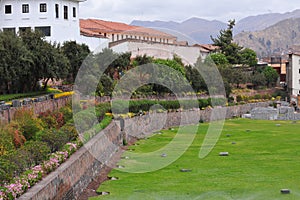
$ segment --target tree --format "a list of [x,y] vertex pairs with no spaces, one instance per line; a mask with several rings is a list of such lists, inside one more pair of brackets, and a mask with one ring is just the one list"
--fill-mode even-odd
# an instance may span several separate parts
[[0,93],[8,93],[21,92],[29,90],[29,88],[27,88],[30,76],[27,71],[31,70],[28,68],[33,64],[32,57],[30,52],[23,44],[22,40],[14,34],[7,32],[0,32],[0,85],[1,85],[0,89]]
[[263,74],[265,77],[266,82],[268,86],[275,86],[278,80],[279,76],[276,70],[269,66],[267,67],[263,70]]
[[64,55],[68,58],[70,65],[68,79],[68,81],[72,83],[74,82],[79,69],[82,64],[82,63],[86,57],[90,54],[90,51],[88,46],[84,44],[79,44],[75,42],[77,41],[68,41],[64,43],[61,49]]
[[26,48],[31,52],[32,65],[30,66],[28,71],[26,71],[27,75],[27,81],[31,83],[31,92],[40,88],[36,83],[40,80],[44,80],[44,88],[46,88],[47,84],[50,79],[61,79],[66,77],[69,67],[69,63],[66,57],[60,52],[60,47],[55,44],[48,43],[40,32],[33,32],[30,30],[20,33],[21,39]]
[[252,50],[248,48],[245,48],[236,43],[233,42],[233,29],[235,25],[235,20],[230,20],[228,23],[228,28],[225,30],[221,30],[219,35],[215,38],[214,39],[211,35],[211,38],[214,44],[215,45],[220,47],[220,53],[224,54],[230,64],[241,64],[251,66],[251,67],[256,65],[257,64],[256,57],[256,53]]
[[99,96],[111,96],[112,93],[114,89],[114,82],[110,77],[105,74],[103,74],[97,87],[96,94]]
[[230,64],[239,64],[240,59],[239,56],[239,51],[241,51],[243,47],[242,47],[237,44],[233,42],[233,28],[235,25],[235,20],[229,20],[228,24],[228,28],[225,30],[221,30],[219,36],[218,34],[217,38],[213,38],[211,35],[211,38],[214,44],[215,45],[220,47],[220,52],[225,55]]
[[210,55],[210,57],[214,62],[217,66],[224,65],[230,64],[229,63],[226,56],[224,54],[220,53],[214,53]]
[[105,73],[111,77],[114,78],[114,74],[116,73],[120,74],[124,74],[124,71],[126,71],[130,64],[131,60],[131,52],[126,52],[124,53],[118,54],[114,53],[116,57],[116,58],[109,66],[106,70]]
[[151,63],[153,62],[153,58],[148,56],[145,54],[142,56],[136,56],[136,57],[133,62],[133,65],[136,67],[137,66],[146,64]]
[[257,65],[257,57],[256,53],[252,49],[246,48],[240,51],[240,64],[247,65],[251,67],[253,67]]
[[186,77],[187,79],[190,83],[193,89],[197,92],[204,91],[208,92],[207,85],[206,85],[204,80],[200,74],[197,69],[196,69],[191,66],[187,66],[185,67],[186,73]]
[[253,77],[252,75],[251,81],[254,86],[254,88],[257,88],[259,86],[264,86],[266,83],[266,79],[263,73],[255,72],[254,71]]

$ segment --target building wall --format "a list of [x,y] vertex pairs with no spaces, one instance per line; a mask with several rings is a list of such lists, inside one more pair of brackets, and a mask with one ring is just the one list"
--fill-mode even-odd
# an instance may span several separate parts
[[141,55],[141,56],[145,54],[149,56],[152,56],[156,58],[168,59],[172,59],[174,54],[175,54],[181,57],[185,65],[186,64],[191,64],[191,65],[195,64],[200,55],[203,60],[208,54],[207,53],[203,53],[201,54],[199,47],[184,46],[165,44],[155,43],[136,41],[126,41],[111,47],[112,50],[119,53],[122,52],[132,52],[132,56],[135,57],[139,55]]
[[290,56],[289,63],[287,69],[287,73],[288,89],[289,93],[292,98],[291,100],[298,102],[297,101],[297,97],[300,93],[300,56],[298,55],[293,54],[291,55]]
[[114,42],[127,39],[133,39],[143,41],[153,42],[160,43],[169,44],[173,44],[177,41],[176,37],[171,38],[169,37],[165,37],[157,35],[154,35],[146,36],[141,33],[139,33],[139,29],[135,29],[133,30],[135,33],[132,32],[132,30],[128,31],[129,32],[126,31],[118,33],[113,33],[115,34],[109,33],[102,33],[103,36],[108,37],[109,41],[110,42]]
[[[46,26],[51,26],[51,36],[47,36],[46,39],[50,41],[62,42],[72,40],[76,40],[80,37],[79,18],[79,1],[63,0],[53,0],[47,1],[37,0],[25,0],[21,1],[9,0],[0,0],[0,29],[7,28],[15,28],[16,34],[20,29],[20,27],[29,27],[34,30],[35,27]],[[29,4],[29,13],[22,13],[22,4]],[[5,5],[12,5],[12,14],[5,14]],[[46,3],[47,7],[47,12],[40,12],[40,3]],[[64,6],[68,6],[68,19],[64,19]],[[60,5],[59,6],[58,18],[56,18],[55,5],[56,4]],[[73,6],[76,10],[76,17],[73,17]]]
[[78,44],[79,43],[83,43],[89,46],[89,48],[91,51],[100,52],[105,48],[109,48],[109,40],[106,38],[87,37],[82,35],[81,35],[78,41],[77,39]]

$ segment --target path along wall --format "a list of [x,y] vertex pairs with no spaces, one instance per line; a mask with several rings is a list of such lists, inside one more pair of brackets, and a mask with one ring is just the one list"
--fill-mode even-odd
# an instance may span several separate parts
[[[49,175],[38,184],[32,188],[25,194],[18,199],[22,200],[47,200],[76,199],[80,194],[97,175],[102,171],[104,167],[110,160],[113,155],[119,150],[123,142],[123,134],[121,131],[119,121],[113,121],[106,129],[102,131],[93,138],[83,147],[75,153],[63,164],[54,172]],[[138,138],[142,138],[155,131],[180,125],[195,124],[199,123],[199,117],[204,121],[208,121],[211,119],[212,109],[205,109],[207,110],[166,113],[156,113],[152,115],[145,115],[125,120],[125,125],[124,130],[127,134]],[[256,107],[266,107],[270,104],[267,102],[222,108],[218,108],[222,111],[227,110],[226,118],[231,118],[236,116],[240,116],[249,112]],[[166,121],[162,128],[161,122],[162,121]],[[218,120],[218,116],[214,116],[214,120]]]

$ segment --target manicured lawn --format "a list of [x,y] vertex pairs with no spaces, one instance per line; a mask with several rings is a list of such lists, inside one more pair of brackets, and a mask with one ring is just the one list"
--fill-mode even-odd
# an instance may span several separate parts
[[[154,172],[135,174],[113,170],[109,176],[118,177],[119,180],[106,182],[99,187],[98,192],[105,191],[110,192],[110,195],[91,198],[92,199],[169,199],[188,199],[196,200],[209,199],[213,200],[220,199],[251,199],[255,200],[259,199],[263,200],[286,199],[300,199],[300,123],[265,121],[255,121],[240,119],[226,121],[221,138],[211,153],[204,159],[198,159],[199,151],[209,124],[201,124],[193,144],[189,148],[181,157],[170,165],[160,170]],[[147,140],[139,141],[137,146],[129,147],[137,152],[150,152],[158,149],[169,143],[175,135],[176,131],[169,130],[167,131],[162,131],[162,135],[155,135]],[[130,158],[121,160],[119,164],[129,168],[135,163]],[[280,194],[280,190],[286,188],[291,189],[291,194],[287,195]],[[231,154],[227,157],[220,157],[219,153],[225,151]],[[193,170],[190,172],[179,172],[183,168]],[[192,127],[186,127],[187,134]],[[158,154],[159,159],[166,159],[162,157]]]
[[25,93],[13,94],[0,95],[0,101],[11,101],[11,100],[27,98],[36,97],[42,95],[53,93],[59,93],[59,90],[54,89],[50,88],[47,88],[47,90],[34,92]]

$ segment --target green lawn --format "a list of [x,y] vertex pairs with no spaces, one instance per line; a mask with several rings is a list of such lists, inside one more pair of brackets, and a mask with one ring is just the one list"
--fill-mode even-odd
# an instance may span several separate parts
[[[92,199],[175,199],[190,199],[195,200],[210,199],[214,200],[218,199],[259,199],[263,200],[284,199],[300,199],[300,121],[296,124],[291,122],[255,121],[240,119],[226,121],[221,137],[214,149],[205,159],[198,159],[199,151],[209,124],[201,124],[193,144],[189,148],[179,159],[163,169],[153,172],[138,174],[127,173],[116,170],[112,171],[109,176],[118,177],[119,180],[106,182],[99,187],[98,192],[107,191],[111,193],[110,195],[91,198]],[[176,131],[169,130],[162,132],[162,135],[155,135],[147,140],[139,141],[137,146],[129,147],[136,152],[150,152],[158,149],[169,143],[175,135]],[[120,165],[130,168],[135,162],[131,158],[120,160]],[[280,189],[287,188],[291,190],[291,194],[287,195],[280,194]],[[220,157],[219,153],[225,151],[231,154],[227,157]],[[193,170],[190,172],[179,172],[183,168]],[[186,134],[193,127],[187,127]],[[167,159],[162,157],[158,153],[158,159]],[[276,125],[281,123],[281,127]],[[236,145],[231,143],[236,141]]]
[[12,94],[0,95],[0,101],[9,101],[19,99],[21,99],[35,97],[47,94],[56,93],[60,93],[60,91],[56,89],[48,88],[45,90],[39,91],[26,93]]

